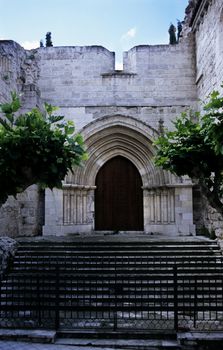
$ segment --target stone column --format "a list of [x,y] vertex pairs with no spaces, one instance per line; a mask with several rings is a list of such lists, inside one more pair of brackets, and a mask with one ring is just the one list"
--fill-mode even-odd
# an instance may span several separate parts
[[144,229],[146,233],[152,233],[170,235],[187,235],[194,234],[195,230],[195,226],[193,225],[192,190],[192,184],[179,184],[177,185],[170,185],[151,188],[147,187],[143,187],[144,193]]
[[63,190],[52,190],[54,191],[46,190],[45,210],[46,214],[45,219],[45,225],[43,229],[43,235],[63,235],[75,233],[91,233],[94,228],[94,192],[95,186],[68,184],[63,184]]

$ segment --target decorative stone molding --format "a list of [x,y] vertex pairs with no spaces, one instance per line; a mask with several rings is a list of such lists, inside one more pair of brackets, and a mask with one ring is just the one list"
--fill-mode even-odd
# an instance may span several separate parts
[[174,188],[170,189],[163,189],[160,188],[156,189],[147,189],[147,193],[145,195],[146,198],[147,196],[148,202],[147,214],[148,213],[147,219],[147,223],[150,224],[160,224],[164,225],[169,224],[174,224],[175,222],[175,192]]
[[156,168],[153,162],[153,158],[155,154],[155,149],[152,142],[159,133],[144,123],[136,119],[119,115],[116,116],[105,116],[90,124],[82,130],[89,156],[89,160],[86,162],[84,167],[76,169],[74,173],[70,173],[65,179],[65,183],[76,184],[87,184],[91,186],[94,186],[97,173],[102,165],[110,159],[118,155],[121,155],[129,159],[137,168],[142,178],[143,186],[155,187],[163,185],[180,183],[183,180],[161,169]]
[[[48,234],[50,227],[57,231],[58,235],[71,232],[92,232],[94,229],[95,182],[98,171],[107,161],[116,156],[123,156],[130,160],[137,168],[141,176],[143,185],[144,219],[144,228],[145,232],[157,231],[166,234],[178,235],[178,231],[188,235],[192,227],[192,183],[188,177],[179,178],[154,166],[153,159],[156,150],[153,145],[153,141],[158,132],[141,121],[134,118],[120,115],[101,117],[84,127],[82,131],[87,147],[89,158],[84,167],[77,168],[65,178],[62,191],[54,192],[54,199],[62,200],[62,208],[58,200],[58,205],[54,207],[55,212],[60,229],[58,230],[52,220],[52,213],[46,221],[44,232]],[[46,203],[52,203],[51,198]]]
[[96,186],[81,185],[71,184],[63,184],[63,189],[72,189],[87,190],[92,190],[96,189]]
[[93,221],[91,206],[92,203],[91,198],[91,194],[94,192],[88,188],[89,189],[78,188],[74,188],[71,187],[63,189],[63,225],[80,225],[92,223]]

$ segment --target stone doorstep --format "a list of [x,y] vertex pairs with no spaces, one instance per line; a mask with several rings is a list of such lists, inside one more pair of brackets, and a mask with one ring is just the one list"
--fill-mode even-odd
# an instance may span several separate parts
[[188,332],[178,333],[177,336],[178,343],[183,346],[183,345],[187,346],[197,346],[202,344],[208,346],[208,345],[212,345],[216,347],[216,350],[222,350],[223,348],[223,332],[216,331],[204,332],[206,331],[202,331],[200,332]]
[[203,331],[199,332],[194,331],[196,332],[186,332],[178,333],[177,335],[177,339],[180,340],[219,340],[223,341],[223,330],[222,332],[218,331],[213,331],[207,332]]
[[56,336],[56,332],[54,331],[41,330],[35,329],[36,330],[24,329],[0,329],[0,340],[20,341],[24,342],[41,343],[55,343]]
[[204,242],[217,243],[217,240],[210,240],[209,238],[202,236],[172,236],[168,237],[164,235],[156,234],[153,235],[149,234],[126,234],[128,233],[110,234],[103,233],[99,234],[73,234],[75,235],[70,234],[66,236],[59,237],[54,235],[50,236],[23,237],[16,238],[17,243],[36,243],[40,242],[49,243],[54,242],[58,243],[69,242],[73,243],[78,242],[111,242],[111,243],[116,241],[121,242],[125,242],[129,243],[137,241],[140,242],[169,242],[174,243],[185,242],[185,243],[189,242],[193,242],[198,244],[203,241]]
[[150,350],[157,349],[180,350],[181,348],[176,340],[149,339],[105,339],[83,338],[57,338],[55,344],[60,345],[71,345],[77,347],[85,347],[105,349],[105,348],[114,349],[129,349]]
[[177,350],[181,349],[178,344],[177,340],[150,339],[107,339],[83,338],[71,338],[73,337],[65,338],[57,338],[55,331],[38,330],[12,329],[0,329],[0,340],[15,341],[21,342],[40,343],[60,345],[70,345],[76,347],[87,348],[98,348],[103,349],[107,348],[112,349],[124,349],[155,350],[160,349]]
[[[105,348],[118,349],[140,349],[145,350],[162,349],[177,350],[181,349],[180,345],[189,345],[191,346],[204,343],[214,343],[222,346],[223,343],[223,332],[212,331],[210,332],[186,332],[177,334],[177,341],[173,340],[151,339],[106,339],[84,338],[56,338],[56,332],[54,331],[38,330],[8,329],[0,329],[0,340],[20,341],[34,343],[54,343],[58,345],[71,345],[77,347],[77,346],[85,348],[91,347],[105,349]],[[222,349],[222,347],[215,349],[218,350]]]
[[54,344],[61,345],[68,345],[77,347],[82,348],[88,348],[112,349],[147,350],[163,350],[161,349],[170,350],[181,350],[183,345],[187,346],[188,345],[191,349],[191,346],[197,348],[197,345],[201,344],[218,346],[210,349],[223,350],[223,332],[212,332],[192,332],[178,333],[177,340],[147,339],[106,339],[84,338],[57,338]]

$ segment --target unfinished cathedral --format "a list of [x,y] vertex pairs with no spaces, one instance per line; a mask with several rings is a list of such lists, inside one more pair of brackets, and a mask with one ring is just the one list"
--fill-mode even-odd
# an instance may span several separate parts
[[147,234],[161,234],[167,237],[171,236],[194,235],[199,228],[206,225],[215,229],[217,236],[222,236],[223,226],[216,213],[203,202],[202,195],[189,178],[185,177],[180,178],[154,166],[153,158],[156,151],[153,142],[159,134],[161,125],[172,129],[172,121],[184,111],[190,108],[198,110],[200,100],[204,101],[208,94],[215,88],[222,92],[221,84],[223,80],[223,0],[189,0],[181,39],[177,45],[142,45],[134,47],[123,54],[123,70],[119,71],[115,70],[115,53],[101,46],[42,47],[34,50],[26,50],[12,40],[0,40],[0,103],[9,101],[11,90],[22,94],[24,111],[47,102],[60,108],[59,113],[74,121],[77,129],[84,137],[89,158],[82,167],[78,167],[64,179],[63,188],[43,191],[36,186],[30,187],[16,199],[10,197],[0,210],[0,234],[13,237],[21,236],[83,234],[93,235],[100,232],[113,233],[121,232]]

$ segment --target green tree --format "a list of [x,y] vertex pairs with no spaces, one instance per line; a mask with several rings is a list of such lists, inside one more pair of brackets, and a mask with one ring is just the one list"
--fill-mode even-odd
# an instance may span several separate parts
[[44,46],[48,47],[52,47],[53,45],[51,37],[51,32],[47,32],[46,35],[46,45]]
[[73,122],[69,121],[64,121],[64,116],[52,115],[57,108],[45,103],[45,111],[43,112],[36,108],[27,113],[18,115],[18,111],[21,106],[18,96],[12,92],[12,100],[10,103],[0,104],[2,115],[0,119],[0,205],[4,203],[9,195],[15,195],[23,191],[29,186],[33,184],[38,184],[43,187],[47,187],[51,188],[56,187],[60,188],[62,185],[62,181],[69,170],[73,171],[73,167],[81,164],[87,157],[84,147],[83,139],[80,134],[75,134],[75,128]]
[[163,134],[159,136],[155,143],[158,148],[157,154],[155,158],[155,164],[179,176],[188,175],[196,183],[200,186],[210,205],[223,215],[223,204],[222,200],[223,196],[223,99],[217,91],[213,91],[209,97],[208,103],[205,104],[201,113],[197,112],[194,113],[190,111],[183,113],[173,123],[175,127],[173,131],[164,130]]

